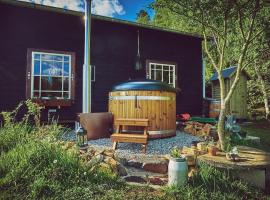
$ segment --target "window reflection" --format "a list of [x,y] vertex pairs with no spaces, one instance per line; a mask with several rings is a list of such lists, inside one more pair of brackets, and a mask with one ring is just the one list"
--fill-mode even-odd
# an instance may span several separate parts
[[49,98],[70,99],[70,92],[71,62],[70,55],[58,54],[45,53],[37,52],[33,52],[33,57],[34,59],[32,68],[33,72],[32,89],[32,98],[40,98],[51,99]]

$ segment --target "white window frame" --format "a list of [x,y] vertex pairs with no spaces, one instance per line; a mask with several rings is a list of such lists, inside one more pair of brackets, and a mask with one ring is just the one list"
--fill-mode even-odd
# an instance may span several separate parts
[[[157,65],[161,65],[161,70],[159,69],[154,69],[155,71],[162,71],[162,80],[161,80],[163,83],[164,66],[169,66],[169,69],[165,71],[168,71],[169,75],[167,76],[169,76],[169,80],[170,80],[171,69],[170,69],[172,66],[173,77],[171,77],[172,78],[172,82],[166,83],[170,85],[172,85],[175,89],[176,85],[176,69],[177,65],[175,64],[171,64],[163,62],[154,62],[150,61],[149,63],[148,61],[148,67],[149,79],[157,80],[156,79],[156,73],[153,74],[155,75],[152,75],[152,67],[154,64],[155,68],[156,68]],[[153,77],[151,76],[155,76]]]
[[[68,98],[66,99],[70,100],[71,98],[71,91],[72,69],[72,58],[71,54],[57,53],[53,53],[38,51],[32,51],[31,64],[31,73],[32,71],[31,78],[31,98],[36,99],[51,99],[48,97],[41,97],[41,91],[46,92],[62,92],[62,97],[56,97],[56,99],[65,99],[63,96],[64,92],[68,92]],[[64,56],[68,56],[69,58],[69,62],[68,60],[69,66],[69,74],[68,76],[64,76],[64,73],[62,73],[62,76],[52,76],[55,77],[61,77],[62,79],[62,90],[41,90],[41,77],[53,77],[49,75],[41,75],[41,71],[42,61],[42,54],[45,55],[51,55],[58,56],[62,56],[62,61],[58,61],[62,63],[62,71],[64,68],[64,63],[68,61],[64,61]],[[35,54],[40,54],[40,71],[39,90],[34,90],[34,77],[38,75],[35,75],[34,72],[34,68]],[[63,87],[64,87],[63,81],[64,77],[68,77],[69,79],[69,86],[68,91],[65,91]],[[34,92],[39,92],[39,97],[34,97]],[[44,60],[47,61],[54,61],[55,63],[55,60]]]

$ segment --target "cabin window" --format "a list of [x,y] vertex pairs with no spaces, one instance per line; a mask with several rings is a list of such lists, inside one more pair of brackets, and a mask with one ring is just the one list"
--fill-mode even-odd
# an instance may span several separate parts
[[50,51],[45,51],[31,50],[28,53],[28,67],[27,76],[28,98],[49,100],[54,99],[65,100],[69,100],[74,98],[74,60],[75,58],[74,53]]
[[147,75],[149,79],[158,80],[166,83],[172,86],[172,87],[176,87],[176,70],[177,66],[176,64],[164,62],[148,61],[147,66]]

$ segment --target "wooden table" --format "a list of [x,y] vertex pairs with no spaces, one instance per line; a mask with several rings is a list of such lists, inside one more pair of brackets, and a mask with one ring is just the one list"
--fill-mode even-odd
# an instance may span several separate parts
[[238,162],[233,162],[226,159],[225,153],[221,152],[218,152],[217,156],[211,156],[207,154],[198,156],[198,163],[202,162],[215,167],[222,169],[227,169],[235,172],[236,177],[244,180],[254,185],[266,190],[266,192],[270,193],[270,154],[258,149],[249,147],[240,146],[238,147],[240,159]]

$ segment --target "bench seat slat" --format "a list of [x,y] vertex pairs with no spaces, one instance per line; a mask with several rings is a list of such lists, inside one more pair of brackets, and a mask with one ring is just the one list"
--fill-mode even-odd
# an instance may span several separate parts
[[115,134],[111,135],[111,138],[113,142],[119,142],[136,143],[147,144],[147,137],[146,135],[130,134]]
[[139,126],[148,127],[149,123],[149,120],[147,119],[134,119],[128,118],[130,119],[125,119],[119,118],[121,119],[116,119],[115,121],[115,125],[130,126]]

